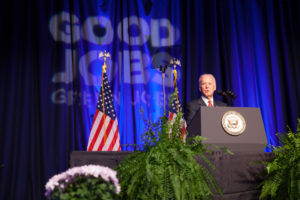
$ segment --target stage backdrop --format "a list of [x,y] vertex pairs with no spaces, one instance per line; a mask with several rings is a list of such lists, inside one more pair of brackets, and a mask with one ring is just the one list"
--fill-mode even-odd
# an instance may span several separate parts
[[[98,0],[84,1],[78,0],[70,1],[66,0],[56,1],[13,0],[0,8],[1,45],[0,110],[1,115],[0,164],[0,177],[1,181],[0,199],[43,199],[44,185],[49,178],[67,168],[70,152],[76,150],[85,150],[86,148],[101,83],[102,63],[98,58],[98,54],[106,49],[113,56],[109,63],[108,74],[114,97],[114,103],[118,120],[122,150],[134,150],[129,144],[142,144],[141,138],[145,125],[144,120],[157,120],[163,113],[163,100],[161,72],[156,68],[172,57],[180,59],[183,67],[178,69],[178,81],[180,96],[184,106],[188,101],[199,97],[198,86],[198,77],[203,73],[211,73],[216,76],[218,89],[234,91],[237,95],[234,106],[257,107],[261,109],[269,144],[279,145],[274,133],[286,131],[286,124],[295,130],[300,111],[298,103],[300,95],[300,24],[299,1],[216,1],[134,0],[120,1]],[[173,77],[169,68],[165,81],[167,98],[171,95]]]

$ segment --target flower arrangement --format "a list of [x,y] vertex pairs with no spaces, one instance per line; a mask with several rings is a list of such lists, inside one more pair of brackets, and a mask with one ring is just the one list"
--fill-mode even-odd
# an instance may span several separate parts
[[45,196],[49,199],[75,199],[73,200],[82,199],[119,199],[118,195],[121,190],[117,176],[117,172],[107,167],[96,165],[84,165],[86,166],[75,167],[71,168],[65,172],[55,175],[47,182],[45,187],[46,189]]

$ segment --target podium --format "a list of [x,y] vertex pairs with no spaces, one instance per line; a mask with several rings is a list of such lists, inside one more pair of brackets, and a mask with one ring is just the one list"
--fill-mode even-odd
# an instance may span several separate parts
[[267,141],[263,121],[261,115],[260,109],[252,107],[200,107],[199,110],[191,121],[187,128],[188,133],[188,137],[193,136],[200,135],[208,139],[202,143],[211,144],[212,149],[216,145],[220,146],[224,146],[228,148],[234,152],[244,152],[263,153],[266,147]]

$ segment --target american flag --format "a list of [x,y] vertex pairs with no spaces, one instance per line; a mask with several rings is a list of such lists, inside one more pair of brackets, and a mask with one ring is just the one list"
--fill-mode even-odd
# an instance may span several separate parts
[[[101,87],[97,104],[96,111],[93,122],[89,138],[88,146],[87,151],[120,151],[120,141],[118,121],[116,115],[114,107],[113,98],[111,90],[106,73],[103,73],[103,84]],[[104,102],[104,111],[103,108],[103,100]],[[104,96],[102,93],[103,90]]]
[[[181,112],[182,109],[179,101],[177,98],[178,96],[178,89],[176,88],[174,92],[177,95],[174,95],[175,97],[172,102],[169,112],[169,117],[168,117],[171,122],[171,124],[173,124],[176,117],[177,117],[178,109]],[[183,118],[179,121],[181,122],[183,127],[182,128],[181,136],[182,136],[184,143],[186,139],[186,130],[187,124],[186,126],[186,122]]]

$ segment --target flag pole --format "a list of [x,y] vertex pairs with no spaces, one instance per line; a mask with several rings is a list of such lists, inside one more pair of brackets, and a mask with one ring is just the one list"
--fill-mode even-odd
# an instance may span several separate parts
[[107,53],[106,50],[103,52],[101,51],[99,55],[99,58],[102,58],[102,56],[104,61],[102,67],[102,72],[101,87],[102,99],[103,113],[104,125],[103,123],[104,130],[104,134],[103,138],[104,142],[105,143],[107,139],[106,126],[106,116],[105,111],[104,92],[103,77],[106,72],[107,65],[106,64],[106,59],[111,57],[108,51]]
[[179,66],[181,66],[180,60],[179,60],[175,58],[173,58],[172,60],[171,58],[170,65],[173,65],[173,77],[174,75],[173,87],[175,91],[176,95],[177,107],[177,112],[179,112],[180,111],[179,104],[178,90],[177,83],[177,76],[178,76],[176,68],[177,64]]

